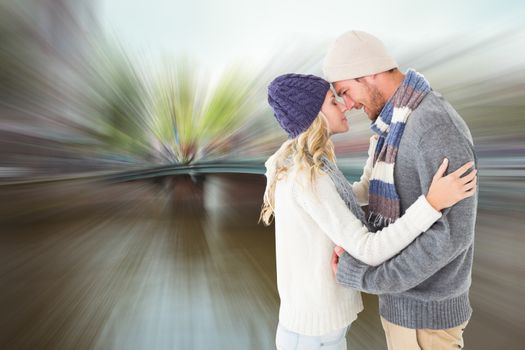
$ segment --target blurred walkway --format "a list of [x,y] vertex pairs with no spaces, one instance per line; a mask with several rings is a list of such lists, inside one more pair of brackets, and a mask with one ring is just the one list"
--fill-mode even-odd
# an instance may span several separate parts
[[[264,182],[264,177],[244,175],[208,176],[194,183],[187,177],[177,178],[174,183],[137,182],[103,187],[96,183],[49,184],[39,187],[18,186],[2,192],[0,208],[3,220],[0,238],[0,349],[272,349],[279,303],[275,282],[274,230],[257,224]],[[517,217],[503,217],[484,212],[478,221],[474,286],[471,293],[476,313],[466,333],[467,349],[520,348],[524,328],[519,322],[523,312],[523,264],[524,238],[516,230]],[[386,349],[377,313],[376,297],[366,296],[366,309],[348,335],[349,349]],[[507,252],[505,257],[498,255],[502,250]]]

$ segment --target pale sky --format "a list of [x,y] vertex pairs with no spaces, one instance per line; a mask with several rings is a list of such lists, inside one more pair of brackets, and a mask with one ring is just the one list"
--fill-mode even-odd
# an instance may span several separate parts
[[279,45],[288,41],[299,42],[328,42],[347,30],[356,29],[368,31],[378,36],[390,47],[416,44],[450,36],[476,32],[490,32],[510,23],[523,23],[524,5],[518,1],[451,0],[433,1],[404,0],[398,1],[369,1],[331,0],[322,1],[294,0],[267,0],[263,1],[237,0],[100,0],[100,16],[104,29],[115,34],[130,50],[157,58],[165,53],[177,55],[184,54],[211,69],[220,69],[234,60],[246,60],[254,65],[261,65],[278,49]]

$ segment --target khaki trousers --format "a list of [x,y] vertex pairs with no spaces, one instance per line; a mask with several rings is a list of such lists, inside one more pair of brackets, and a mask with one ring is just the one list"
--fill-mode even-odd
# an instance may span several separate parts
[[464,345],[463,338],[463,333],[468,321],[456,327],[447,329],[409,329],[392,323],[381,317],[381,320],[386,338],[388,350],[443,350],[462,349]]

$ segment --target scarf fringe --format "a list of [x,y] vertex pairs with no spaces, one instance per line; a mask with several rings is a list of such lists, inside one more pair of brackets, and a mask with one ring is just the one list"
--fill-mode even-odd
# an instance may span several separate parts
[[382,214],[374,212],[370,212],[368,216],[368,223],[373,227],[379,230],[383,228],[388,226],[394,222],[395,222],[395,219],[383,216]]

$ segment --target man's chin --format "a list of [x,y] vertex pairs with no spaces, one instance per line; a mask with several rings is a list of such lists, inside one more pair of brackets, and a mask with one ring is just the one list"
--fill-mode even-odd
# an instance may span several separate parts
[[377,120],[376,119],[378,118],[378,115],[369,115],[367,114],[368,119],[373,122]]
[[377,119],[378,115],[378,113],[372,112],[366,107],[363,107],[363,111],[367,116],[369,120],[374,121]]

